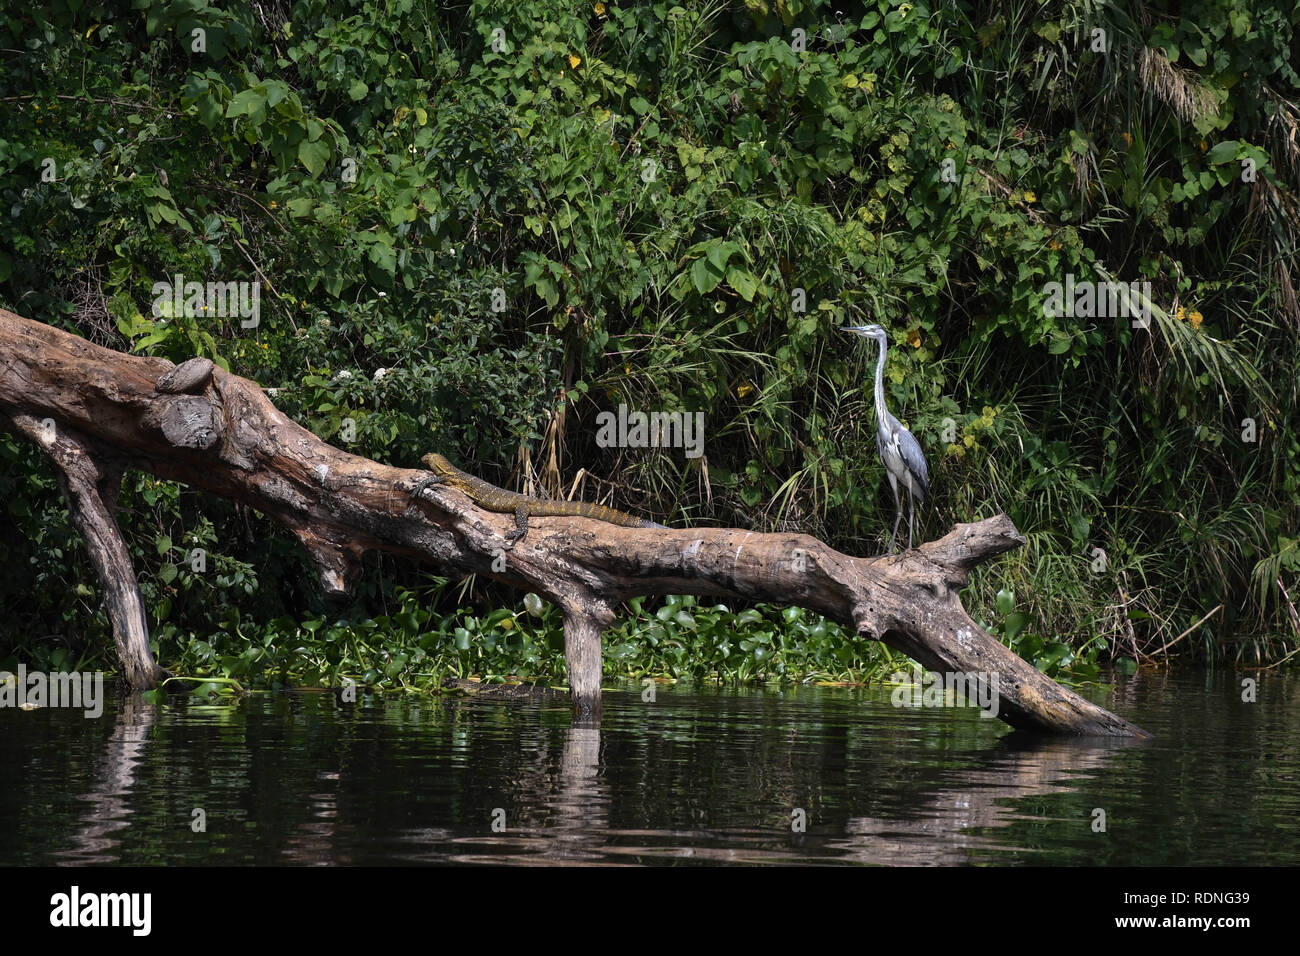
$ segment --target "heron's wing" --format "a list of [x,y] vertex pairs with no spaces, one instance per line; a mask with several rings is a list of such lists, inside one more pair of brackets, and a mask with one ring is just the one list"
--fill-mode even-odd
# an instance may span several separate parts
[[923,502],[929,496],[929,477],[928,466],[921,448],[918,442],[908,429],[899,424],[897,428],[896,438],[898,449],[909,472],[922,490],[921,498]]

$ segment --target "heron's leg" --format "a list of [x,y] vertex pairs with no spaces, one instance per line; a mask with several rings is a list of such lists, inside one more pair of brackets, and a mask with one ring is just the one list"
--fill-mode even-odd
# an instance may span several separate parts
[[915,515],[915,499],[909,489],[908,497],[909,511],[909,529],[908,548],[910,551],[913,547],[913,530]]
[[889,479],[895,502],[896,508],[896,518],[891,535],[889,550],[890,555],[894,553],[896,539],[899,525],[902,515],[902,505],[895,476],[891,473]]

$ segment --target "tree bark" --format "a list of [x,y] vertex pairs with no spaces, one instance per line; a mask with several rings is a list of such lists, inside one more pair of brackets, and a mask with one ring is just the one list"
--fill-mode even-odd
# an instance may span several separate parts
[[282,415],[257,385],[198,358],[176,366],[164,359],[121,354],[0,309],[0,414],[46,451],[59,469],[106,594],[125,674],[134,687],[148,687],[165,673],[149,657],[143,608],[128,557],[105,502],[104,478],[132,467],[242,502],[280,522],[302,543],[318,569],[325,592],[346,595],[357,580],[365,550],[382,550],[489,576],[548,596],[563,608],[569,680],[576,711],[584,720],[600,718],[600,634],[614,620],[616,603],[641,594],[692,593],[801,605],[906,653],[931,670],[996,678],[999,716],[1014,726],[1071,734],[1145,736],[1144,731],[1056,684],[983,631],[966,613],[957,595],[974,565],[1025,543],[1005,515],[957,526],[941,539],[892,557],[851,557],[807,535],[754,533],[735,529],[631,529],[580,517],[533,518],[526,538],[509,551],[503,549],[514,516],[482,511],[456,489],[434,484],[415,496],[428,471],[389,467],[333,447]]

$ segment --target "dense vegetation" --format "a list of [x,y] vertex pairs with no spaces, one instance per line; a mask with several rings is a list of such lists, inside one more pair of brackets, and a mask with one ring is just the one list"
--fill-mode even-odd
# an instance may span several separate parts
[[[926,449],[936,495],[922,522],[929,537],[958,521],[1007,511],[1030,545],[980,574],[965,600],[1027,658],[1088,677],[1100,660],[1189,654],[1208,659],[1279,659],[1299,638],[1300,440],[1295,431],[1300,329],[1296,268],[1300,142],[1294,3],[1234,0],[1105,5],[1089,2],[835,4],[814,0],[601,3],[374,0],[60,2],[0,18],[0,305],[117,348],[182,360],[199,353],[274,390],[278,405],[334,444],[408,467],[434,448],[496,483],[566,492],[580,472],[585,494],[666,522],[809,530],[844,551],[875,552],[887,539],[893,504],[875,455],[870,380],[876,354],[836,326],[877,320],[891,331],[886,396]],[[447,671],[555,677],[562,661],[554,612],[497,609],[516,597],[376,558],[351,608],[324,607],[296,546],[260,517],[141,474],[129,475],[121,503],[162,663],[192,673],[260,680],[420,683]],[[0,498],[17,532],[0,540],[6,625],[0,652],[57,668],[110,650],[93,576],[46,465],[29,446],[0,435]],[[676,601],[638,607],[608,639],[610,673],[736,677],[849,677],[900,663],[797,611],[724,609]],[[705,451],[598,447],[596,414],[619,408],[705,413]],[[1045,310],[1046,284],[1075,280],[1150,282],[1151,326]],[[197,281],[261,281],[261,324],[155,307],[153,286],[178,274]],[[182,558],[195,545],[209,550],[208,572],[192,573]]]

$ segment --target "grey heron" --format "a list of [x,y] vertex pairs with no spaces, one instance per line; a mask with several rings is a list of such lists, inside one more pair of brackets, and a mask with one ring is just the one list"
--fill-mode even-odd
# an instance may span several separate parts
[[908,494],[909,508],[908,549],[912,548],[916,500],[926,501],[929,491],[929,478],[928,467],[921,448],[914,436],[886,409],[883,385],[883,373],[887,352],[887,334],[880,325],[869,324],[864,326],[844,327],[843,331],[874,339],[880,346],[874,381],[874,399],[877,422],[876,441],[878,456],[886,471],[895,501],[896,518],[891,535],[889,551],[893,553],[902,511],[899,489],[900,483]]

